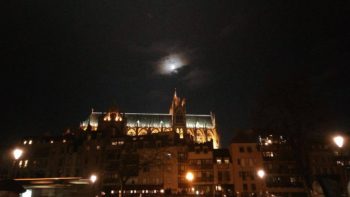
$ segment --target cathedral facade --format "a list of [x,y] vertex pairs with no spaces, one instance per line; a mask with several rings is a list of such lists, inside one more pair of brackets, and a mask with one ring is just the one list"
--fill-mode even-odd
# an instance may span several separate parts
[[186,114],[186,100],[177,96],[176,91],[175,93],[170,108],[169,113],[125,113],[119,112],[117,108],[111,109],[107,112],[100,112],[92,111],[88,118],[80,124],[80,128],[85,131],[89,130],[94,131],[100,130],[106,122],[123,122],[125,127],[124,133],[114,134],[112,135],[119,135],[138,136],[151,135],[159,133],[172,135],[176,133],[179,135],[180,139],[185,139],[190,140],[196,143],[203,143],[212,141],[214,149],[220,148],[220,142],[216,127],[216,123],[214,114]]

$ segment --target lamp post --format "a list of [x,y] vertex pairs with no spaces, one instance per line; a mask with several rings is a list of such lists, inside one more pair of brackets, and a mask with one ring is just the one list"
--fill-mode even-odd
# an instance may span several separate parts
[[19,148],[15,148],[12,152],[12,155],[14,159],[11,172],[13,177],[14,178],[15,178],[17,173],[15,172],[17,172],[15,167],[16,167],[17,160],[23,155],[23,150]]
[[265,196],[264,181],[264,179],[266,175],[266,173],[264,169],[258,169],[257,172],[257,176],[261,179],[262,183],[261,181],[262,194],[259,196]]
[[185,177],[188,182],[189,182],[190,190],[191,192],[192,188],[191,185],[192,187],[192,182],[194,179],[194,174],[190,171],[186,173]]
[[[342,172],[344,172],[343,176],[341,176],[340,185],[341,183],[342,187],[346,188],[346,181],[350,180],[349,179],[349,176],[346,169],[347,167],[347,161],[344,157],[342,150],[345,143],[345,137],[341,135],[337,135],[332,138],[333,142],[337,147],[338,151],[337,149],[336,154],[338,158],[336,162],[337,166],[338,164],[342,170]],[[345,188],[343,191],[340,192],[342,192],[345,191],[346,194],[346,190]]]
[[96,194],[95,187],[95,182],[97,181],[98,177],[96,174],[91,174],[89,179],[92,185],[92,190],[93,190],[92,194],[93,192],[93,197],[95,197],[95,192]]
[[342,158],[343,154],[342,156],[342,147],[343,147],[345,142],[345,138],[344,137],[340,135],[337,135],[332,138],[334,143],[337,147],[338,148],[337,152],[336,152],[340,160],[339,162],[341,163],[336,162],[338,163],[336,164],[343,165],[344,165]]

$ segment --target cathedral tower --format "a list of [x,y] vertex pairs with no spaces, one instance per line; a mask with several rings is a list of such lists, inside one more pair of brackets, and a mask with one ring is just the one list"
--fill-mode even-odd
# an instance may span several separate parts
[[175,90],[172,102],[170,108],[169,113],[172,117],[172,123],[173,131],[174,131],[179,134],[180,138],[183,139],[186,135],[186,109],[185,105],[186,103],[184,98],[181,99],[181,98],[177,96],[176,90]]

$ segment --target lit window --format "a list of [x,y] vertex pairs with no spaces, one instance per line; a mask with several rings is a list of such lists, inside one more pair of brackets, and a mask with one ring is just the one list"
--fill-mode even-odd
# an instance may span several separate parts
[[344,162],[342,161],[337,161],[337,163],[336,161],[337,165],[344,166]]
[[183,139],[184,135],[183,130],[181,127],[180,129],[178,128],[177,127],[176,131],[179,135],[180,139]]
[[55,142],[52,140],[49,142],[52,144]]
[[28,143],[27,142],[26,139],[23,143],[24,145]]
[[217,164],[221,164],[222,162],[222,160],[220,159],[215,160],[217,161]]
[[29,140],[28,144],[31,145],[32,144],[32,140]]
[[100,146],[98,144],[96,147],[97,150],[100,150]]
[[227,158],[225,158],[224,161],[225,164],[229,164],[229,159]]
[[264,152],[263,155],[265,157],[274,157],[274,153],[272,152]]
[[66,140],[64,138],[62,142],[65,143],[66,143]]
[[25,160],[24,164],[24,168],[26,168],[28,164],[28,160]]
[[290,177],[290,182],[292,183],[296,183],[296,178],[294,177]]
[[21,159],[19,162],[19,168],[23,167],[22,166],[23,162]]

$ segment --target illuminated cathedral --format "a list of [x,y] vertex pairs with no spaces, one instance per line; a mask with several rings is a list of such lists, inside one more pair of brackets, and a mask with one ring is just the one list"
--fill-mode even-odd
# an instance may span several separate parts
[[111,109],[107,112],[100,112],[92,111],[88,118],[80,124],[80,128],[85,131],[89,130],[94,131],[101,130],[106,123],[121,124],[125,129],[120,130],[124,133],[115,133],[111,135],[120,135],[137,136],[161,134],[165,134],[172,135],[177,134],[181,140],[190,140],[197,143],[203,143],[212,141],[214,149],[219,148],[220,144],[219,137],[216,127],[216,123],[214,114],[186,114],[186,102],[184,98],[178,97],[175,90],[169,113],[123,113],[116,109]]

